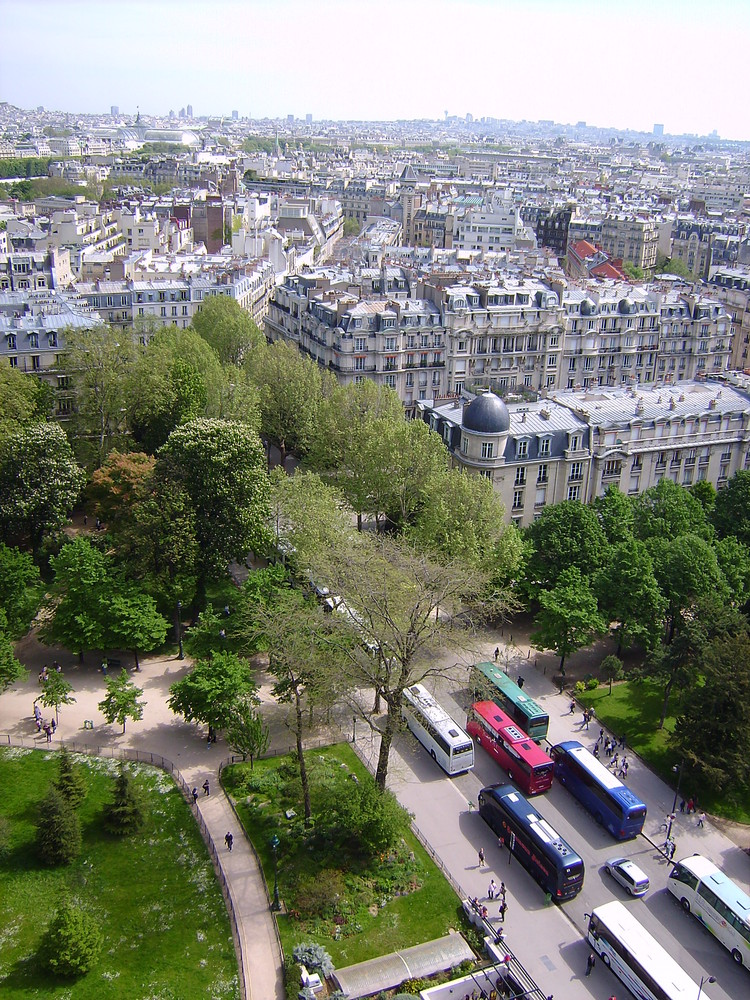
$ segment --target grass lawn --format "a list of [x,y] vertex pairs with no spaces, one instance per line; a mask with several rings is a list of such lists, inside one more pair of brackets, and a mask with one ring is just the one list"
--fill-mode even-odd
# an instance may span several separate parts
[[[37,805],[57,774],[56,753],[33,750],[0,750],[0,814],[9,826],[9,850],[0,859],[0,996],[5,1000],[38,997],[83,1000],[187,1000],[198,997],[227,1000],[239,997],[238,972],[227,913],[208,855],[186,803],[167,774],[145,765],[129,765],[149,805],[146,827],[136,836],[121,838],[108,835],[101,827],[102,806],[110,799],[117,761],[73,755],[87,779],[88,793],[79,811],[83,836],[83,851],[71,865],[51,869],[38,863],[34,848]],[[57,981],[35,967],[34,956],[41,937],[58,904],[66,899],[79,904],[96,917],[105,940],[97,965],[80,980]]]
[[[669,746],[669,737],[674,727],[676,717],[667,715],[664,729],[658,729],[661,714],[663,697],[661,688],[650,680],[636,682],[629,681],[613,684],[611,697],[608,684],[603,684],[597,689],[578,696],[580,702],[595,709],[596,715],[603,725],[617,736],[626,735],[628,745],[674,789],[677,778],[671,768],[679,763],[679,753]],[[711,787],[689,778],[687,771],[681,785],[681,792],[698,794],[702,807],[712,814],[743,823],[750,823],[750,789],[741,789],[730,800],[725,793],[719,794]]]
[[[299,778],[277,783],[273,771],[293,775],[297,760],[287,757],[257,761],[249,787],[250,764],[236,764],[222,772],[226,790],[233,796],[245,830],[260,855],[268,885],[273,886],[274,868],[270,840],[274,833],[279,836],[279,890],[289,913],[278,918],[284,954],[291,955],[294,944],[311,941],[323,945],[339,968],[445,935],[450,927],[463,929],[464,922],[459,899],[409,830],[398,848],[371,860],[321,841],[310,840],[300,824],[303,811]],[[347,743],[306,753],[311,779],[313,815],[325,781],[341,780],[336,786],[343,795],[353,773],[360,782],[372,782],[372,777]],[[312,886],[322,887],[323,903],[314,914],[306,905],[315,891]],[[297,815],[288,820],[285,813],[293,808]]]

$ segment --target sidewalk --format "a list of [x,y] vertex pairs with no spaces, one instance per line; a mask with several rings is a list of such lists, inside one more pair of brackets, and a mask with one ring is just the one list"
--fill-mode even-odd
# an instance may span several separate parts
[[[104,697],[104,682],[95,655],[89,654],[83,665],[75,655],[42,646],[32,635],[18,642],[15,653],[30,672],[29,680],[5,692],[0,699],[0,744],[14,739],[43,749],[58,748],[63,741],[110,753],[117,748],[157,754],[172,762],[188,786],[200,789],[197,808],[216,846],[218,863],[226,881],[236,918],[243,959],[243,975],[248,1000],[284,1000],[281,958],[273,915],[270,910],[264,880],[253,849],[242,834],[230,804],[219,783],[219,767],[227,748],[207,747],[201,728],[174,715],[166,705],[169,686],[189,671],[190,661],[173,658],[142,658],[140,674],[129,670],[135,683],[144,690],[144,718],[138,722],[128,720],[125,735],[118,724],[106,725],[96,705]],[[32,716],[34,700],[39,692],[38,674],[46,662],[50,667],[55,657],[61,662],[66,679],[73,685],[76,703],[60,708],[58,729],[51,745],[43,734],[38,734]],[[230,830],[234,837],[232,853],[224,847],[224,835]],[[201,786],[208,777],[211,793],[205,797]],[[94,729],[84,729],[84,720],[92,720]]]

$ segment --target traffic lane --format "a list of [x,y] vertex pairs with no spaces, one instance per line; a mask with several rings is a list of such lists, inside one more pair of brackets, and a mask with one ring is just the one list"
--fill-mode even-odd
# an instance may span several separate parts
[[[405,732],[396,738],[392,753],[395,766],[390,770],[389,786],[402,804],[414,814],[417,825],[465,896],[477,897],[489,908],[492,927],[501,928],[497,902],[487,900],[488,883],[493,876],[498,886],[505,881],[507,892],[506,930],[510,947],[546,995],[553,993],[557,1000],[583,1000],[600,997],[604,988],[598,976],[584,977],[587,949],[578,928],[567,919],[564,907],[546,903],[543,891],[508,851],[497,847],[498,839],[469,802],[476,806],[478,791],[497,777],[490,772],[495,762],[478,760],[478,772],[448,778],[411,735]],[[484,848],[486,867],[478,867],[479,848]]]

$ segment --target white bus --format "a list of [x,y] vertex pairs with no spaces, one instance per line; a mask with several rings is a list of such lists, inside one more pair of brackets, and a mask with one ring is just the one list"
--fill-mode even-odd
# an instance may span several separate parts
[[474,747],[472,739],[452,718],[421,684],[415,684],[404,689],[403,696],[402,714],[412,732],[446,773],[452,775],[468,771],[474,767]]
[[[630,913],[629,909],[619,902],[611,902],[597,908],[590,914],[587,939],[602,960],[639,1000],[696,1000],[700,987]],[[710,1000],[705,991],[701,991],[702,1000]]]
[[685,912],[693,914],[730,952],[736,962],[750,968],[750,897],[709,860],[701,855],[695,854],[676,863],[668,879],[668,889],[680,902]]

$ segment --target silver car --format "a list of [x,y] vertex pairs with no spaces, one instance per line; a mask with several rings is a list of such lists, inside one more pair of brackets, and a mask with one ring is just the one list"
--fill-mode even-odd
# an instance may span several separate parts
[[613,858],[605,862],[605,867],[609,874],[634,897],[642,897],[648,892],[650,885],[648,876],[634,863],[626,858]]

